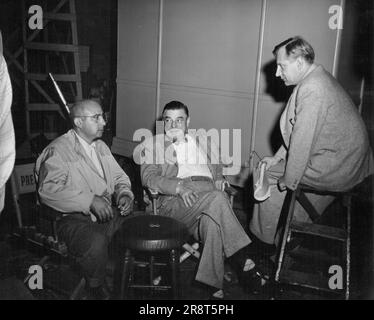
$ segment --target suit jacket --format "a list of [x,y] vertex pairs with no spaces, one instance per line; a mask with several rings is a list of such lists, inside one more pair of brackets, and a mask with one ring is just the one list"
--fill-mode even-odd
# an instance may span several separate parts
[[[5,195],[5,185],[11,174],[14,166],[15,158],[15,135],[14,131],[11,111],[12,97],[12,89],[6,62],[0,51],[0,214],[3,208]],[[1,43],[1,34],[0,36],[0,45]]]
[[86,154],[73,129],[55,140],[43,150],[42,154],[38,157],[35,170],[41,202],[54,209],[65,213],[78,212],[89,213],[91,205],[94,195],[105,195],[110,198],[114,194],[116,203],[123,194],[128,195],[133,200],[133,194],[131,191],[131,183],[129,178],[117,163],[106,144],[100,140],[96,140],[96,151],[104,173],[104,179],[100,175],[92,161]]
[[294,190],[300,182],[318,189],[334,191],[344,191],[350,189],[369,175],[373,173],[373,157],[365,125],[354,104],[348,95],[333,76],[324,70],[321,66],[317,66],[296,86],[281,117],[280,124],[284,145],[278,150],[277,155],[286,160],[286,167],[284,176],[287,187]]
[[[182,179],[178,178],[177,179],[178,169],[176,154],[171,141],[165,134],[160,134],[147,139],[137,147],[134,156],[136,161],[141,164],[141,174],[142,184],[147,187],[164,195],[175,196],[178,182]],[[200,135],[197,141],[197,146],[207,157],[207,164],[212,175],[214,182],[218,181],[223,179],[222,170],[223,167],[221,163],[217,146],[212,143],[210,139],[204,140],[208,143],[200,143],[205,139],[200,139]]]

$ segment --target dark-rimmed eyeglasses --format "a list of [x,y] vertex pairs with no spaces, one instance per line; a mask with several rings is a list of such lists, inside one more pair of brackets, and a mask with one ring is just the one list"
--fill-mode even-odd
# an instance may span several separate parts
[[178,118],[175,120],[170,119],[172,118],[164,118],[163,120],[165,124],[166,125],[170,125],[174,124],[178,126],[181,126],[185,121],[185,119],[183,118]]
[[78,118],[91,118],[96,122],[98,122],[100,119],[101,118],[106,122],[108,121],[108,117],[107,117],[106,113],[99,113],[101,114],[89,115],[75,116]]

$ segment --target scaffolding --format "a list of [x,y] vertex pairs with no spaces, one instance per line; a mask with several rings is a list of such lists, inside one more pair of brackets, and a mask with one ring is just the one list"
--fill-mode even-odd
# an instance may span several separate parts
[[[12,32],[4,46],[4,53],[7,59],[9,67],[16,69],[21,76],[12,76],[12,82],[24,95],[25,129],[28,141],[41,133],[49,140],[54,138],[66,130],[67,122],[63,120],[64,116],[62,112],[59,98],[47,74],[52,73],[68,103],[71,104],[78,100],[82,99],[82,91],[80,57],[80,52],[78,43],[77,24],[75,0],[56,0],[40,1],[39,5],[42,9],[43,24],[41,29],[32,29],[29,25],[29,21],[33,14],[29,14],[29,9],[34,3],[28,0],[22,0],[21,4],[22,18],[22,24]],[[21,43],[15,46],[16,40],[22,38]]]

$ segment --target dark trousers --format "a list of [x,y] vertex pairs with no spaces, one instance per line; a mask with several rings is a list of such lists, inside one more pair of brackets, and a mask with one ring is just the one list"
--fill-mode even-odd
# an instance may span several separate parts
[[114,214],[114,218],[106,223],[92,222],[91,218],[80,213],[73,213],[63,217],[57,224],[57,232],[60,239],[65,242],[71,255],[76,258],[76,261],[79,265],[90,287],[97,287],[103,284],[105,279],[105,273],[109,255],[109,251],[111,248],[111,241],[115,233],[121,226],[125,219],[119,215],[118,210],[113,208]]

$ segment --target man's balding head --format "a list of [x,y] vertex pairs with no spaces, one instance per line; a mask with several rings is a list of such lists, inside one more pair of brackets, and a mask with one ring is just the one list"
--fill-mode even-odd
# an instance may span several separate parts
[[89,143],[92,143],[96,139],[101,137],[103,133],[105,125],[106,125],[105,116],[101,107],[96,101],[90,100],[83,100],[74,104],[71,109],[70,116],[72,121],[73,127],[77,134],[84,139]]
[[87,115],[88,111],[89,111],[93,108],[101,108],[101,107],[96,101],[87,99],[88,100],[82,100],[75,103],[74,104],[70,109],[70,118],[72,122],[73,127],[75,127],[74,120],[76,117],[83,116]]

